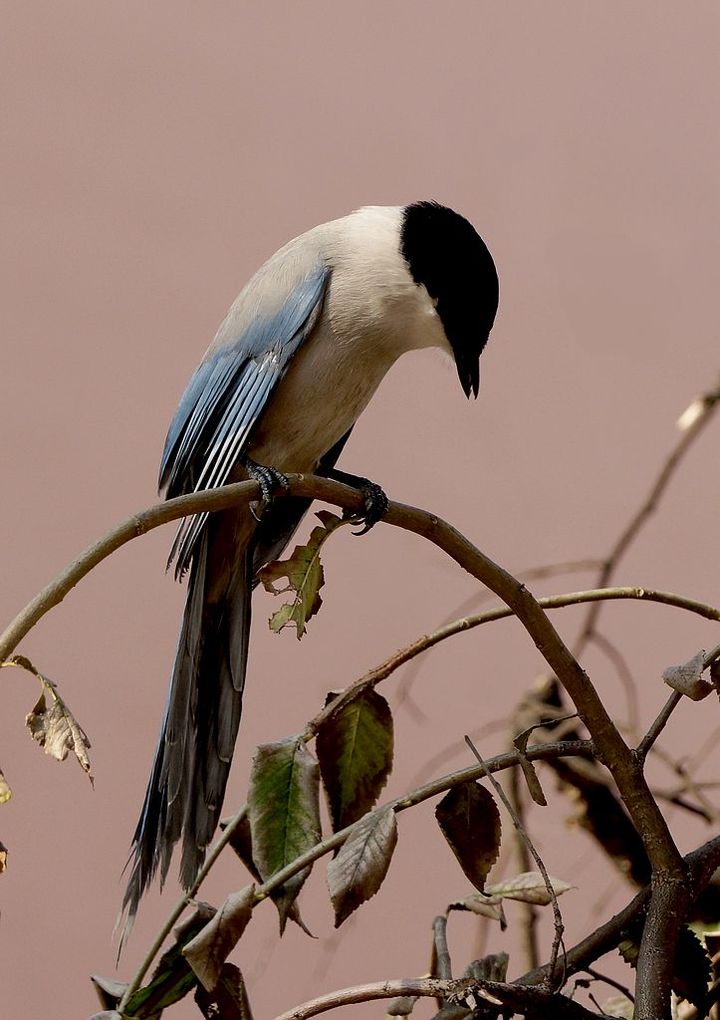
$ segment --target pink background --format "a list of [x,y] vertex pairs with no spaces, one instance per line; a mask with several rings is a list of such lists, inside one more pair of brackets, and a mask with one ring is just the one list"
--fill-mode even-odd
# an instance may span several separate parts
[[[501,313],[483,361],[479,403],[465,403],[452,367],[433,354],[409,356],[392,372],[353,435],[342,464],[381,482],[392,497],[429,508],[450,520],[509,569],[604,553],[643,495],[677,434],[673,421],[717,373],[720,142],[717,126],[719,15],[717,3],[609,3],[366,2],[362,4],[75,0],[3,4],[0,42],[2,361],[1,617],[7,621],[68,561],[113,523],[153,501],[160,448],[180,392],[235,293],[261,261],[291,235],[359,206],[435,197],[471,217],[495,255],[501,278]],[[0,761],[15,795],[0,811],[0,838],[11,854],[0,884],[0,996],[3,1015],[83,1017],[98,1009],[87,974],[114,975],[113,925],[121,895],[121,873],[150,765],[184,594],[163,571],[171,529],[131,544],[99,568],[20,646],[54,679],[92,738],[96,791],[72,762],[61,767],[41,754],[22,728],[37,689],[20,671],[2,671]],[[331,688],[340,688],[452,612],[476,587],[432,546],[380,526],[362,541],[343,533],[327,549],[325,607],[303,643],[267,632],[271,597],[258,594],[245,714],[227,806],[241,804],[253,747],[300,730]],[[427,971],[431,917],[469,889],[424,806],[401,817],[399,848],[383,892],[335,935],[320,865],[302,896],[302,912],[317,942],[292,927],[278,946],[273,907],[261,906],[235,957],[245,971],[257,1017],[269,1017],[325,989]],[[428,656],[413,688],[419,713],[397,709],[396,765],[387,797],[417,785],[425,759],[440,753],[436,775],[469,762],[461,735],[507,715],[543,664],[518,624],[506,622],[451,641]],[[693,448],[663,506],[620,569],[617,581],[666,588],[717,603],[718,422]],[[622,604],[604,611],[603,629],[622,645],[637,678],[646,723],[665,698],[661,670],[720,640],[713,625],[661,607]],[[622,907],[631,893],[608,868],[594,868],[591,842],[567,835],[568,805],[546,777],[552,808],[532,820],[548,870],[582,887],[564,898],[569,945],[585,932],[588,915]],[[118,974],[128,977],[176,897],[174,874],[164,897],[149,896]],[[669,728],[667,744],[677,755],[694,750],[711,727],[715,706],[683,706]],[[485,948],[514,948],[513,936],[493,929],[485,947],[468,917],[450,922],[457,970]],[[595,682],[622,716],[622,690],[607,660],[594,651],[585,659]],[[230,858],[215,871],[203,895],[215,903],[246,878]],[[672,816],[683,850],[710,834],[681,816]],[[533,585],[538,594],[583,587],[591,576]],[[566,610],[554,620],[570,640],[581,615]],[[501,747],[501,732],[480,742],[485,755]],[[179,1019],[198,1015],[189,1001],[172,1012]],[[400,676],[383,685],[394,704]]]

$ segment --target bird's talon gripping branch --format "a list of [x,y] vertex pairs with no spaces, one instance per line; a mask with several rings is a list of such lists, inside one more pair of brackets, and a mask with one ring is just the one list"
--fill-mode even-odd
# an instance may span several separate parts
[[259,523],[265,510],[272,504],[275,495],[279,489],[287,492],[289,485],[287,476],[276,468],[259,464],[249,458],[245,458],[245,467],[249,476],[258,483],[261,491],[261,500],[248,505],[254,519]]
[[370,531],[386,513],[389,505],[388,498],[382,487],[366,479],[361,488],[364,501],[364,508],[362,513],[355,515],[354,520],[363,526],[359,530],[352,532],[356,536],[363,535]]

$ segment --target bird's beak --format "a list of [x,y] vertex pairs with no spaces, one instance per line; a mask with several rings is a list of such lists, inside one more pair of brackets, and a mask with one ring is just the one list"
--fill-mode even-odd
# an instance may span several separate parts
[[460,382],[466,396],[468,399],[472,396],[477,397],[479,389],[479,353],[461,352],[455,351],[455,355],[456,365]]

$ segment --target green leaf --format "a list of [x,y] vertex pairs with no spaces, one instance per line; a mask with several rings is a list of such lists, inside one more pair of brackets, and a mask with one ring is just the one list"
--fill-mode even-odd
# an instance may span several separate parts
[[328,865],[328,883],[335,914],[335,927],[339,927],[354,910],[378,891],[387,873],[397,841],[397,824],[394,810],[390,806],[376,812],[371,812],[358,822],[336,856]]
[[125,1016],[148,1020],[159,1015],[162,1010],[183,998],[197,984],[197,979],[188,962],[183,955],[183,949],[207,923],[216,911],[207,904],[199,904],[193,915],[175,931],[176,941],[163,955],[160,959],[149,984],[135,992],[128,1001],[124,1011]]
[[501,827],[499,812],[491,794],[477,782],[471,781],[452,788],[436,807],[436,818],[441,830],[467,878],[481,892],[490,869],[497,859],[500,847]]
[[210,992],[215,988],[227,957],[239,940],[251,917],[255,899],[255,886],[251,885],[242,890],[229,895],[222,906],[201,930],[185,946],[183,954],[197,977],[205,989]]
[[252,1014],[245,984],[240,970],[234,964],[224,963],[218,981],[213,991],[209,992],[200,985],[196,991],[195,1000],[203,1016],[208,1020],[252,1020]]
[[[321,548],[330,535],[341,526],[351,522],[328,511],[319,511],[316,515],[322,524],[314,528],[306,545],[297,546],[287,560],[270,563],[258,572],[258,576],[266,590],[275,595],[291,592],[295,593],[293,601],[285,604],[270,617],[270,629],[277,633],[290,624],[295,625],[298,639],[305,633],[308,621],[318,612],[322,602],[320,590],[324,584],[324,572],[319,556]],[[287,585],[279,588],[275,583],[281,578],[287,578]]]
[[[236,825],[230,838],[230,845],[252,876],[255,881],[260,883],[262,879],[253,858],[252,839],[249,819],[246,812],[237,825]],[[312,938],[316,938],[305,924],[300,914],[298,906],[295,901],[289,908],[287,914],[288,919],[297,924],[305,934]],[[274,902],[283,897],[282,890],[276,890],[270,894]],[[222,831],[226,828],[226,822],[221,822],[220,827]]]
[[[248,810],[252,840],[252,857],[264,882],[313,847],[320,840],[319,795],[319,772],[317,763],[298,736],[279,742],[260,746],[255,755],[250,783]],[[309,865],[285,883],[276,903],[280,917],[280,930],[284,931],[289,911],[310,871]]]
[[[321,727],[317,734],[316,747],[323,784],[326,792],[334,831],[339,831],[363,816],[375,805],[391,771],[393,756],[393,721],[390,708],[386,700],[373,689],[368,688],[348,705],[329,718]],[[325,701],[327,706],[337,695],[330,693]]]

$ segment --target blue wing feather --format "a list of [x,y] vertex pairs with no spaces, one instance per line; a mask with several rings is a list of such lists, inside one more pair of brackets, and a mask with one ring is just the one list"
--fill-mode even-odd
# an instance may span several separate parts
[[[318,265],[292,289],[277,312],[267,317],[258,314],[238,337],[209,352],[190,380],[168,432],[160,468],[160,485],[168,497],[218,486],[225,483],[245,448],[252,429],[295,352],[312,328],[322,303],[329,278],[329,268]],[[207,513],[183,520],[175,539],[168,563],[176,560],[176,576],[182,576],[190,564],[193,550],[207,518]]]

